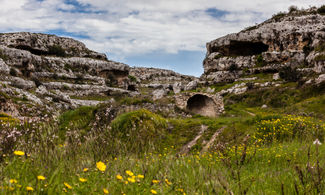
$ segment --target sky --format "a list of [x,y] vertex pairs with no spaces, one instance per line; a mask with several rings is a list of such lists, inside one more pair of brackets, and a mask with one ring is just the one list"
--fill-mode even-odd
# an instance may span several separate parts
[[202,64],[206,51],[206,43],[225,35],[237,32],[246,27],[262,22],[280,11],[287,11],[289,6],[294,5],[300,8],[308,8],[312,6],[318,6],[325,4],[324,0],[0,0],[0,32],[39,32],[74,38],[85,43],[88,48],[106,54],[108,59],[125,63],[131,66],[140,66],[170,69],[183,74],[199,76],[204,72]]

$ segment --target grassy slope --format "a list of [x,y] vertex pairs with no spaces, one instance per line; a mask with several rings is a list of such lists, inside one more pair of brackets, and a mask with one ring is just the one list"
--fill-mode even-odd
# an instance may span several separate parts
[[[30,125],[19,126],[17,131],[26,132],[16,144],[6,148],[7,152],[3,153],[0,165],[0,193],[5,194],[19,194],[27,192],[26,186],[32,187],[35,194],[55,194],[67,192],[69,194],[103,194],[104,187],[112,194],[150,194],[155,190],[159,194],[226,194],[230,193],[239,194],[245,193],[252,194],[270,194],[315,193],[325,190],[325,149],[324,145],[314,146],[313,142],[317,137],[323,143],[325,130],[324,121],[324,97],[322,93],[312,97],[303,97],[302,92],[294,90],[283,90],[280,96],[265,96],[270,92],[250,92],[249,96],[240,97],[240,101],[236,102],[238,97],[229,97],[225,115],[215,119],[197,116],[185,119],[167,119],[144,110],[123,115],[113,121],[113,131],[107,129],[92,129],[96,108],[85,107],[65,113],[60,117],[59,124],[34,126]],[[207,125],[208,129],[193,148],[188,155],[180,156],[176,154],[182,146],[192,140],[197,135],[201,125]],[[218,137],[215,144],[208,153],[199,153],[202,147],[219,128],[223,126],[227,127]],[[143,141],[138,131],[149,133],[151,142],[137,143]],[[104,162],[107,166],[104,172],[99,171],[95,166],[98,161]],[[261,109],[260,105],[268,102],[274,102],[275,107]],[[27,155],[19,156],[12,154],[12,150],[22,150]],[[128,176],[125,170],[130,170],[136,175],[144,175],[144,178]],[[310,117],[287,116],[292,113],[302,114]],[[121,130],[121,137],[108,133]],[[113,146],[121,148],[118,153],[112,151]],[[46,176],[46,180],[37,180],[38,175]],[[259,95],[265,98],[258,102],[254,102]],[[2,132],[12,130],[2,125]],[[10,179],[15,179],[18,183],[10,183]],[[122,176],[122,180],[115,178],[118,174]],[[157,134],[156,139],[151,137],[152,133]],[[277,106],[277,101],[286,107]],[[80,178],[88,180],[81,183]],[[146,143],[150,143],[145,147],[141,147]],[[70,190],[66,183],[72,187]],[[84,167],[89,170],[84,172]],[[159,179],[158,183],[152,182]],[[117,139],[112,141],[113,136]],[[135,148],[140,150],[131,150]]]

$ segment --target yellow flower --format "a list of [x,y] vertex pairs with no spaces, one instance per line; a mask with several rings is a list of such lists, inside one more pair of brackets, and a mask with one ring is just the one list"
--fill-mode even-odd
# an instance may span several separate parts
[[149,191],[153,194],[157,194],[157,191],[152,189]]
[[27,191],[34,191],[34,189],[32,187],[28,186],[26,188]]
[[11,179],[8,181],[12,184],[17,183],[17,180],[13,179]]
[[72,189],[72,185],[71,187],[68,183],[64,182],[64,184],[68,189]]
[[106,169],[106,165],[102,162],[100,161],[96,163],[97,168],[101,171],[104,172]]
[[125,181],[125,184],[128,184],[128,181]]
[[133,172],[129,171],[131,170],[126,170],[125,173],[130,176],[133,176],[134,175]]
[[137,178],[143,179],[144,177],[145,176],[140,174],[136,176],[139,177]]
[[103,188],[104,195],[105,194],[109,194],[109,191],[105,188]]
[[122,180],[124,178],[119,174],[117,176],[116,174],[116,178],[119,180]]
[[134,183],[135,183],[135,179],[134,178],[130,178],[129,176],[128,180],[129,182]]
[[22,151],[14,151],[14,154],[18,156],[22,156],[26,154]]
[[172,184],[166,177],[165,181],[167,185],[171,185]]
[[88,168],[84,168],[83,171],[83,172],[87,172],[88,170]]
[[161,181],[157,180],[152,180],[152,183],[155,184],[159,183]]
[[88,180],[84,178],[79,178],[79,181],[82,182],[86,182]]
[[46,178],[44,176],[40,175],[36,177],[38,178],[36,179],[41,180],[45,180]]

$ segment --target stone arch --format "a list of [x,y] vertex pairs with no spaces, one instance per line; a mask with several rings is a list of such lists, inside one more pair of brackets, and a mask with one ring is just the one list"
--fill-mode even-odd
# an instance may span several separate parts
[[212,98],[202,94],[195,94],[187,100],[187,102],[186,109],[191,112],[193,113],[203,115],[201,116],[215,117],[218,115],[215,102]]

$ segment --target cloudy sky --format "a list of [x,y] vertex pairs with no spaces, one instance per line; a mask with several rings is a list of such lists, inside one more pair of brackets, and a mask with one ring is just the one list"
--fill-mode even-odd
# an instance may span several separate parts
[[0,0],[0,32],[11,32],[24,31],[48,33],[75,38],[83,42],[90,48],[107,54],[109,59],[126,63],[132,66],[138,66],[155,67],[171,69],[181,73],[199,76],[203,71],[202,64],[205,54],[205,43],[224,35],[239,31],[244,28],[263,21],[280,11],[286,11],[290,5],[295,5],[301,8],[307,8],[311,6],[318,6],[325,3],[323,0]]

